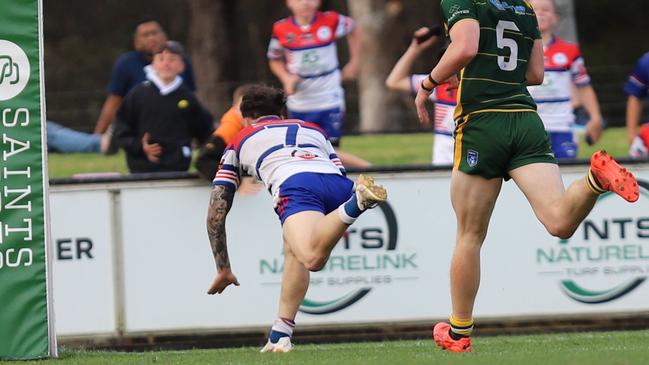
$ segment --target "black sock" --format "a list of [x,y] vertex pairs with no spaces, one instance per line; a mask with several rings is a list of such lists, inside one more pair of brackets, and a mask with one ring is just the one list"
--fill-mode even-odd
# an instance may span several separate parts
[[458,334],[454,332],[450,329],[449,328],[449,333],[450,337],[457,341],[463,338],[467,337],[469,337],[464,335]]

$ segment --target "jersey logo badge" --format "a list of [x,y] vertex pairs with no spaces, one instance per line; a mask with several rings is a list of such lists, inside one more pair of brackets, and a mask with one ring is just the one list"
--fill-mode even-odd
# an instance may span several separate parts
[[467,162],[470,167],[474,167],[477,165],[478,161],[478,152],[474,150],[468,150],[467,153]]
[[310,152],[297,150],[295,150],[291,152],[291,157],[297,157],[306,160],[310,160],[314,159],[318,157],[317,155]]
[[552,58],[553,63],[554,63],[558,66],[563,66],[567,65],[568,61],[568,58],[566,54],[559,52],[560,53],[556,53]]
[[327,27],[319,27],[316,33],[317,37],[320,41],[327,41],[331,38],[332,32],[331,34],[331,29]]
[[296,35],[293,33],[288,33],[286,37],[287,39],[287,43],[289,43],[289,44],[294,42],[296,38]]

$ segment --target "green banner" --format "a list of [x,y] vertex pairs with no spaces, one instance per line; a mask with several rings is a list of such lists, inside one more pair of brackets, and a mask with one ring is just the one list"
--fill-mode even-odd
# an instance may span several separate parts
[[0,160],[0,359],[29,359],[56,356],[55,336],[51,324],[48,277],[47,240],[47,179],[43,139],[44,117],[44,103],[42,89],[42,37],[41,4],[40,0],[0,0]]

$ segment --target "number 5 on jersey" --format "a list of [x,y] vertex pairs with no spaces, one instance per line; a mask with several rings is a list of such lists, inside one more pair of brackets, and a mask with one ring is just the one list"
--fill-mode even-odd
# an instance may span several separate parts
[[510,21],[501,21],[498,22],[496,29],[497,47],[500,49],[509,49],[510,54],[509,57],[502,56],[498,56],[497,61],[501,70],[508,71],[512,71],[517,68],[518,54],[518,45],[514,39],[506,38],[504,34],[506,30],[519,32],[519,29],[515,23]]

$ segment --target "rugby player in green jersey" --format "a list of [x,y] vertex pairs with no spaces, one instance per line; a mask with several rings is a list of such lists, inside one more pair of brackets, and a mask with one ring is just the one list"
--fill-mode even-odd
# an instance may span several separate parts
[[452,311],[449,323],[438,323],[433,330],[435,342],[444,349],[455,352],[471,352],[471,335],[473,328],[473,308],[480,281],[480,249],[486,235],[490,218],[503,181],[511,178],[525,195],[537,217],[551,235],[563,238],[569,238],[594,206],[599,195],[607,191],[615,192],[627,201],[634,202],[639,198],[639,187],[633,175],[621,167],[603,150],[592,155],[590,169],[585,179],[574,182],[565,191],[559,169],[542,122],[536,112],[536,106],[526,86],[542,84],[544,72],[543,47],[534,11],[526,0],[442,0],[441,5],[445,26],[451,42],[444,56],[422,83],[415,101],[421,123],[430,123],[425,106],[428,97],[439,82],[459,73],[458,104],[455,115],[456,120],[454,166],[451,182],[451,199],[457,221],[457,238],[450,271]]

